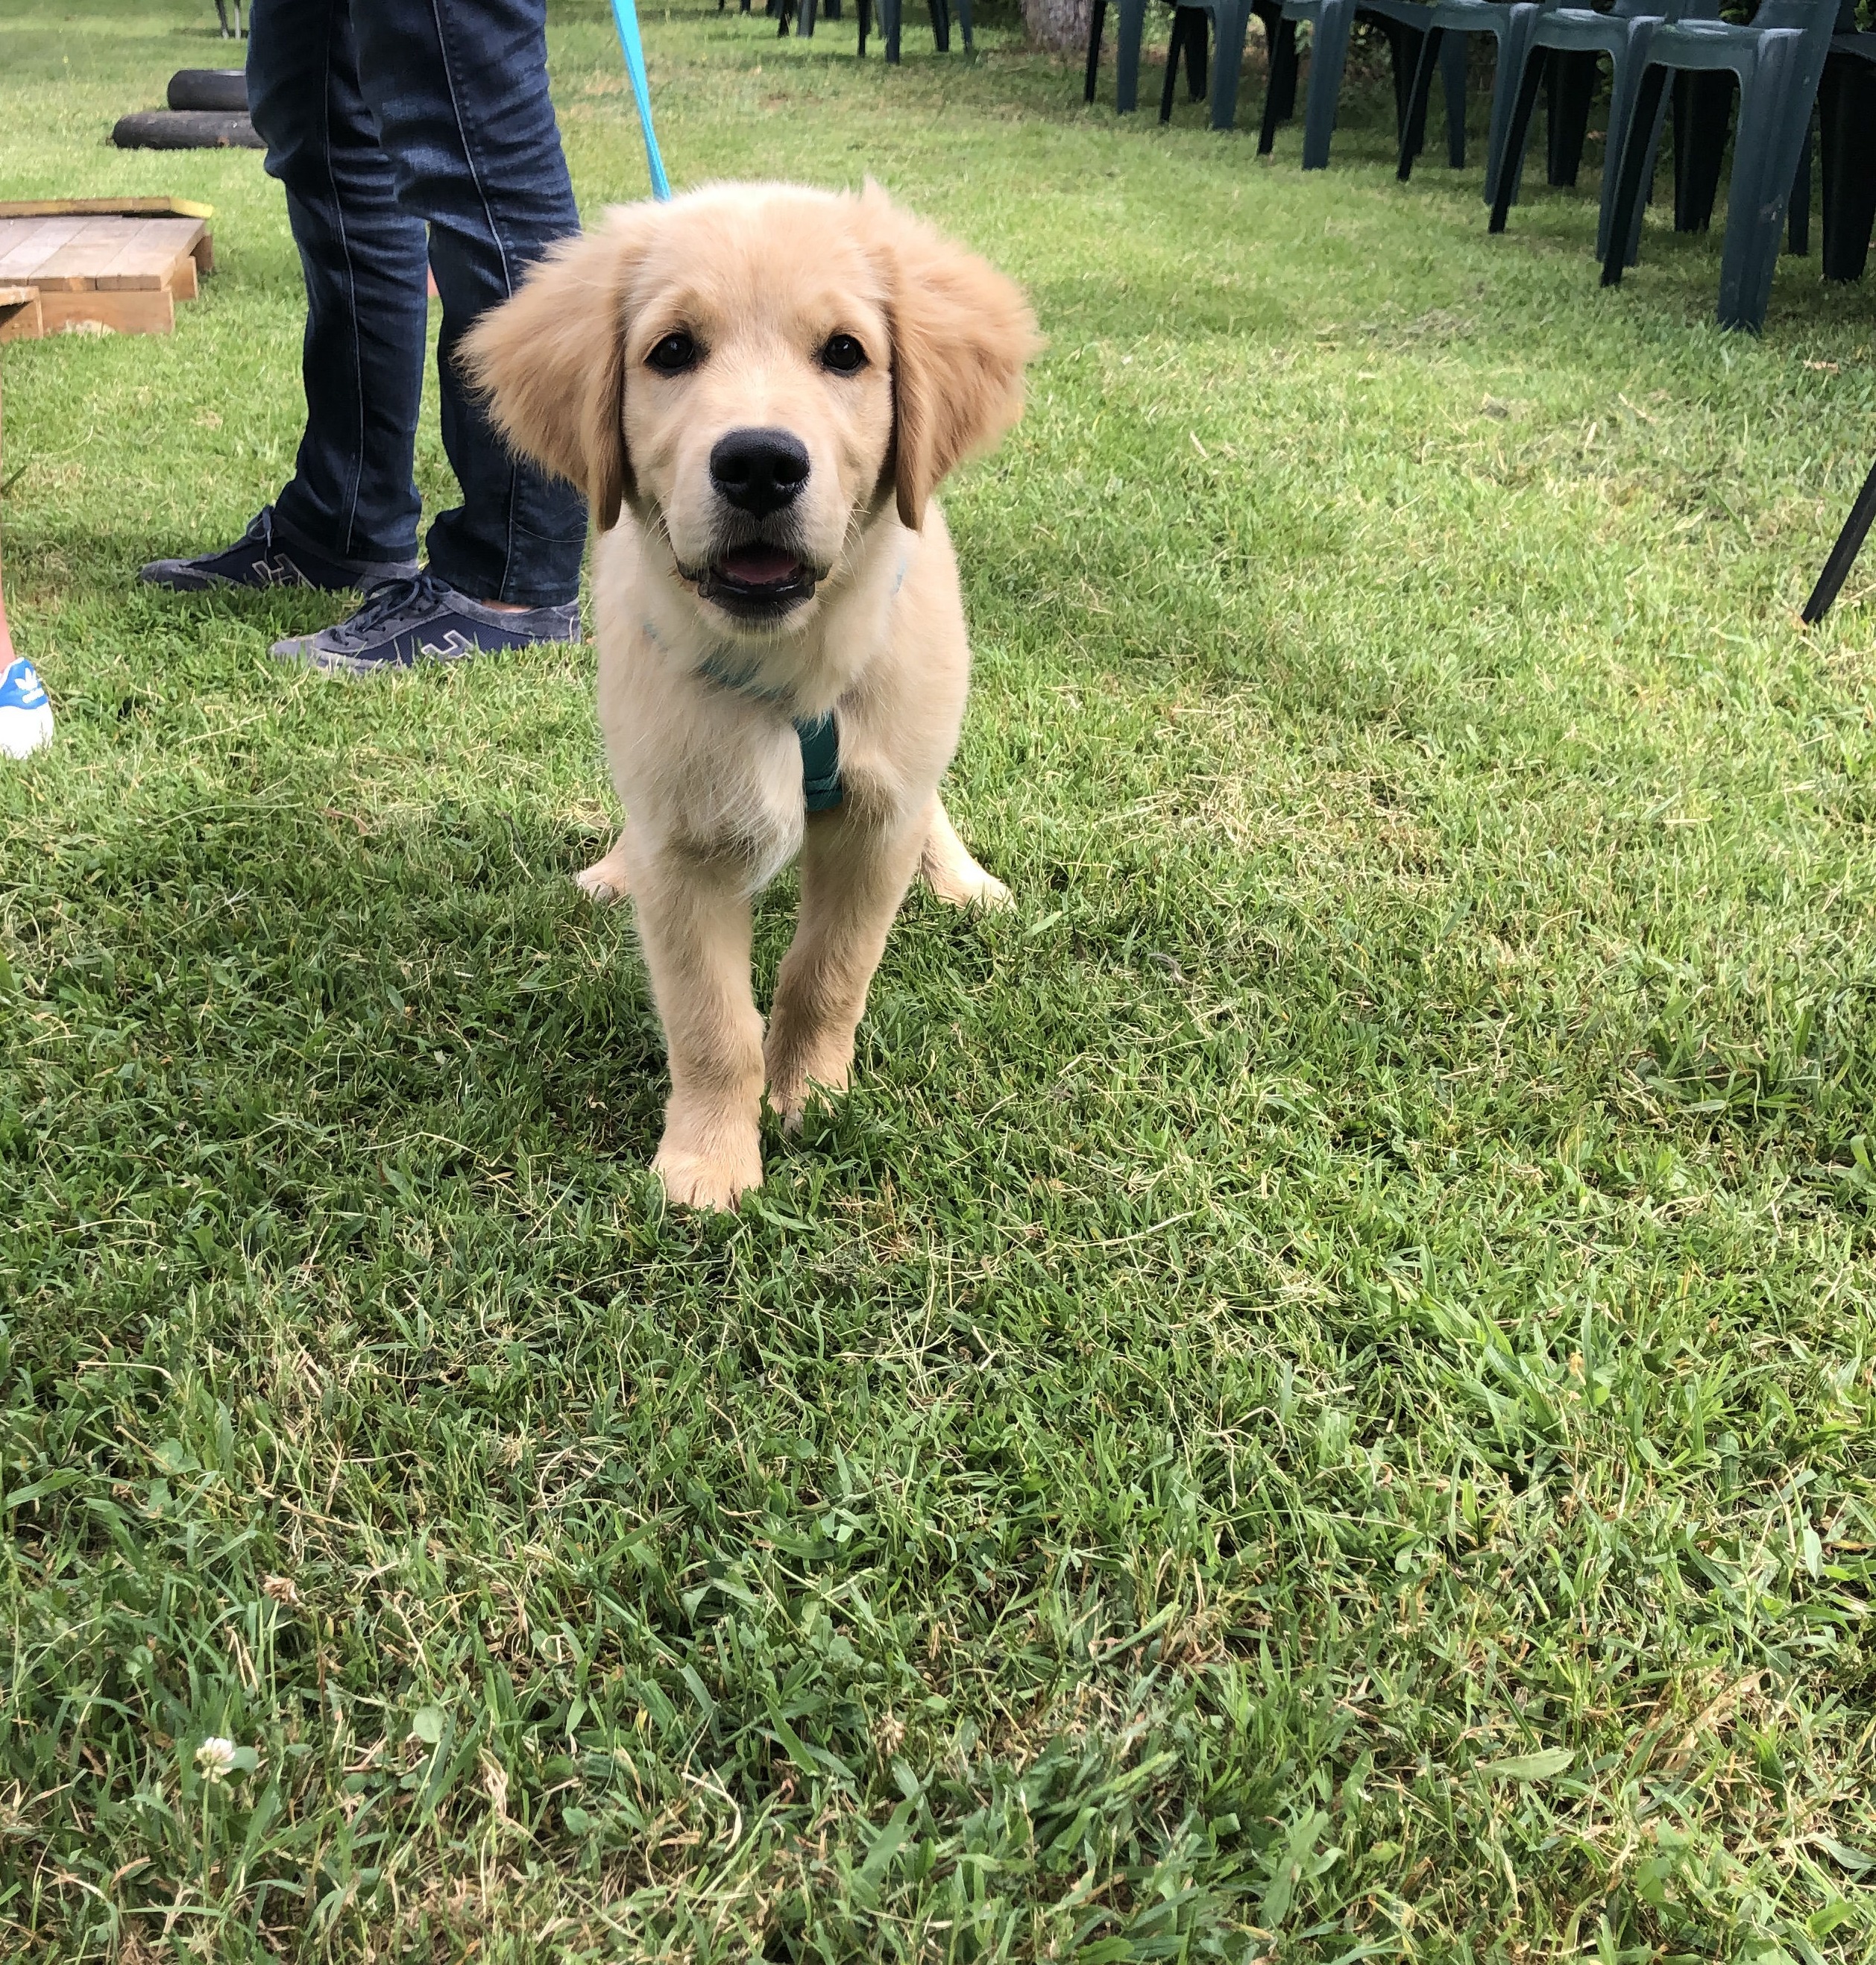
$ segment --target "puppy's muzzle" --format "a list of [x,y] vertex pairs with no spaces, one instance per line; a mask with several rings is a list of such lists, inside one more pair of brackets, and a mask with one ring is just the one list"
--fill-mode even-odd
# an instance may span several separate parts
[[[712,447],[708,464],[713,490],[725,504],[747,517],[763,534],[789,528],[769,523],[789,511],[808,481],[811,467],[806,446],[790,431],[773,427],[750,427],[730,431]],[[695,577],[699,597],[750,620],[773,619],[813,597],[818,576],[788,545],[765,535],[728,546]]]

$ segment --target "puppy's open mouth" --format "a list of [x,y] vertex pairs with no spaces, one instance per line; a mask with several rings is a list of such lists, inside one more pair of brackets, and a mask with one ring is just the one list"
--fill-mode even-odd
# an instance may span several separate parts
[[695,576],[699,595],[735,613],[753,616],[777,614],[813,597],[818,579],[816,571],[784,548],[760,542],[730,548]]

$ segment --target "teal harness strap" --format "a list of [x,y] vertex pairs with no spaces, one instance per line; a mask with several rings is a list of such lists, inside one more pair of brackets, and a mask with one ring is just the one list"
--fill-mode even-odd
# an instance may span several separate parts
[[[843,801],[843,788],[840,775],[837,726],[831,710],[817,719],[792,719],[801,753],[805,809],[811,813],[837,809]],[[752,672],[734,671],[720,654],[712,653],[700,666],[697,672],[718,686],[766,705],[780,705],[789,700],[785,692],[766,688],[757,683]],[[651,623],[647,621],[644,629],[654,642],[659,639]]]
[[838,731],[831,711],[815,719],[794,719],[794,725],[801,752],[805,808],[810,813],[837,809],[843,802],[843,790],[840,770]]
[[[698,673],[721,687],[764,704],[779,705],[792,699],[787,691],[763,687],[757,680],[755,669],[733,670],[721,651],[712,651],[699,665]],[[659,638],[649,621],[645,625],[647,632],[656,642]]]

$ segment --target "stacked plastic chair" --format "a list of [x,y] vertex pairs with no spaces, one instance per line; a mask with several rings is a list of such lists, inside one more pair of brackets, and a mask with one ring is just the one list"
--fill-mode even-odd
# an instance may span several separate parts
[[1588,110],[1601,58],[1611,62],[1611,93],[1596,246],[1598,259],[1605,257],[1619,178],[1619,164],[1655,31],[1666,19],[1716,16],[1720,0],[1692,0],[1684,9],[1677,0],[1619,0],[1608,13],[1542,0],[1520,60],[1501,69],[1496,95],[1502,111],[1502,150],[1486,194],[1492,205],[1489,230],[1503,232],[1509,207],[1517,198],[1538,91],[1549,84],[1548,179],[1552,185],[1574,185],[1586,133]]
[[[1258,147],[1261,156],[1272,152],[1277,127],[1293,112],[1298,73],[1296,27],[1307,22],[1312,31],[1302,162],[1304,170],[1326,169],[1337,117],[1350,37],[1357,21],[1366,21],[1381,32],[1389,43],[1395,82],[1397,137],[1404,150],[1409,142],[1418,150],[1424,127],[1424,105],[1418,130],[1412,131],[1410,110],[1434,8],[1421,0],[1283,0],[1272,43],[1270,76]],[[1455,36],[1438,52],[1447,101],[1449,160],[1456,169],[1464,164],[1465,43]],[[1507,16],[1512,10],[1500,5],[1494,11]]]
[[[1194,16],[1206,16],[1216,47],[1209,78],[1210,124],[1216,130],[1234,127],[1245,40],[1250,19],[1254,14],[1263,22],[1267,36],[1274,34],[1279,0],[1177,0],[1174,15],[1175,45],[1168,50],[1168,67],[1179,53],[1185,52],[1196,88],[1205,86],[1196,79],[1205,70],[1202,40],[1195,54],[1192,36],[1199,23]],[[1116,30],[1116,112],[1129,114],[1137,108],[1142,43],[1151,0],[1117,0]],[[1091,105],[1095,101],[1107,0],[1091,0],[1084,99]],[[1162,102],[1162,112],[1170,112],[1170,90]]]
[[1741,24],[1709,19],[1664,21],[1652,36],[1623,149],[1618,182],[1604,242],[1602,283],[1615,285],[1637,255],[1643,209],[1653,173],[1669,82],[1675,76],[1736,76],[1740,96],[1717,312],[1720,325],[1756,331],[1763,323],[1799,163],[1807,151],[1813,111],[1839,14],[1839,0],[1764,0],[1750,24]]

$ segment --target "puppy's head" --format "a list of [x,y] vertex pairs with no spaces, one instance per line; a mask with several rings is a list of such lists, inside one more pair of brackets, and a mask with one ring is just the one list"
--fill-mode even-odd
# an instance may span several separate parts
[[1023,368],[1037,344],[1030,310],[1012,282],[892,204],[871,185],[858,197],[768,185],[721,185],[670,202],[615,208],[602,228],[559,247],[535,269],[515,297],[479,321],[464,346],[467,371],[488,396],[495,422],[517,449],[586,490],[600,529],[609,529],[628,503],[720,624],[747,635],[795,627],[810,617],[819,588],[838,580],[869,524],[890,508],[916,529],[934,487],[964,457],[995,442],[1021,412]]

